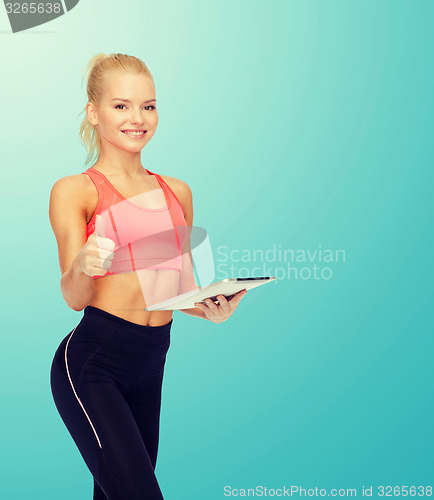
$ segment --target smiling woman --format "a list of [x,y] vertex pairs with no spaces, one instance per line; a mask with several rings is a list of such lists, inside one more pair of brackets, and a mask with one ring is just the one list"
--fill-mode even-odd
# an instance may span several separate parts
[[[103,93],[99,96],[97,90],[89,89],[89,101],[85,108],[87,118],[82,125],[80,133],[86,145],[85,133],[89,131],[89,126],[93,126],[97,133],[97,149],[100,148],[101,140],[107,139],[108,143],[117,146],[120,134],[131,140],[132,152],[139,152],[152,138],[158,124],[158,114],[156,106],[155,88],[152,76],[149,71],[137,73],[107,70],[105,83],[102,87]],[[101,153],[97,163],[101,164],[105,163],[105,158],[111,154],[111,149],[108,144]],[[96,94],[94,100],[90,99],[92,94]],[[88,88],[92,83],[89,78]],[[89,156],[87,162],[91,161]]]
[[[81,321],[62,341],[56,351],[51,368],[51,388],[56,407],[94,478],[94,500],[155,500],[163,498],[155,473],[158,446],[161,393],[166,354],[169,347],[173,311],[144,311],[149,305],[198,288],[194,278],[190,244],[193,219],[192,193],[188,185],[180,179],[154,173],[142,165],[141,151],[154,135],[158,122],[154,81],[145,63],[136,57],[123,54],[98,54],[88,63],[87,101],[79,135],[88,152],[86,165],[96,157],[96,162],[84,172],[59,179],[52,188],[50,199],[50,221],[57,240],[61,273],[61,290],[66,303],[75,311],[85,310]],[[185,314],[220,323],[230,318],[246,291],[228,301],[223,298],[218,305],[203,306],[182,310]]]

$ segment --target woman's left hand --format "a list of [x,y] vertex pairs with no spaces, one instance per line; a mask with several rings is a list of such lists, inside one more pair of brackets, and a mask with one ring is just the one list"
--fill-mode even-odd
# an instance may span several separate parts
[[228,301],[224,296],[220,295],[216,296],[220,303],[218,305],[214,303],[211,299],[205,299],[206,304],[199,302],[195,303],[195,306],[200,309],[205,313],[207,319],[215,323],[220,323],[226,321],[233,313],[237,307],[243,297],[247,294],[247,290],[245,289],[237,293]]

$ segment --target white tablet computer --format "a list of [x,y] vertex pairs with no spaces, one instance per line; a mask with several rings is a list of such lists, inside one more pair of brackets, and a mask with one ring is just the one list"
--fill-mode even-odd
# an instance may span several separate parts
[[217,295],[224,295],[229,301],[232,295],[244,289],[248,290],[270,282],[276,279],[276,277],[253,277],[251,278],[228,278],[211,284],[203,288],[188,292],[158,303],[143,309],[147,311],[174,310],[195,308],[195,302],[203,302],[203,300],[209,298],[218,304]]

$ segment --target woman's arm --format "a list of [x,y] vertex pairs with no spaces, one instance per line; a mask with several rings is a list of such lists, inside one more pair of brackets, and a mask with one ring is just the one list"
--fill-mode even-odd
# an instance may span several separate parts
[[74,259],[70,267],[61,277],[60,284],[62,295],[65,301],[70,308],[76,311],[81,311],[91,302],[96,292],[92,277],[87,275],[80,270],[75,259]]
[[78,253],[86,242],[86,195],[87,191],[84,176],[79,174],[65,177],[60,179],[54,184],[50,194],[49,213],[50,223],[57,241],[60,268],[62,276],[60,281],[61,293],[68,306],[75,311],[80,311],[90,303],[96,292],[93,278],[82,271],[76,259]]
[[[187,226],[188,231],[186,240],[182,249],[182,270],[178,292],[179,295],[199,288],[195,280],[191,252],[191,232],[193,224],[193,203],[192,192],[188,184],[181,180],[172,177],[164,176],[167,183],[169,183],[170,187],[177,197],[184,209],[184,216]],[[179,311],[188,315],[204,319],[208,319],[203,311],[196,306],[195,308],[181,309]]]
[[[175,193],[184,208],[185,219],[188,229],[188,235],[182,251],[182,262],[183,266],[178,294],[181,294],[199,288],[195,281],[192,263],[190,239],[191,231],[193,224],[193,203],[191,190],[186,183],[177,179],[171,178],[173,187],[170,186]],[[243,290],[239,292],[229,301],[223,296],[218,296],[219,300],[219,306],[209,299],[206,300],[206,304],[196,303],[197,307],[186,309],[180,309],[182,313],[211,321],[215,323],[220,323],[226,321],[231,316],[238,306],[242,298],[247,294],[247,290]]]

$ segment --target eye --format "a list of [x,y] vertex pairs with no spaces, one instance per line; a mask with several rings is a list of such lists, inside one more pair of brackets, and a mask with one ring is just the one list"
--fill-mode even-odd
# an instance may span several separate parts
[[[156,109],[156,106],[152,105],[147,105],[149,106],[145,106],[145,108],[151,108],[151,110]],[[120,105],[121,106],[127,107],[123,104],[119,104],[115,106],[115,109],[119,109]]]

